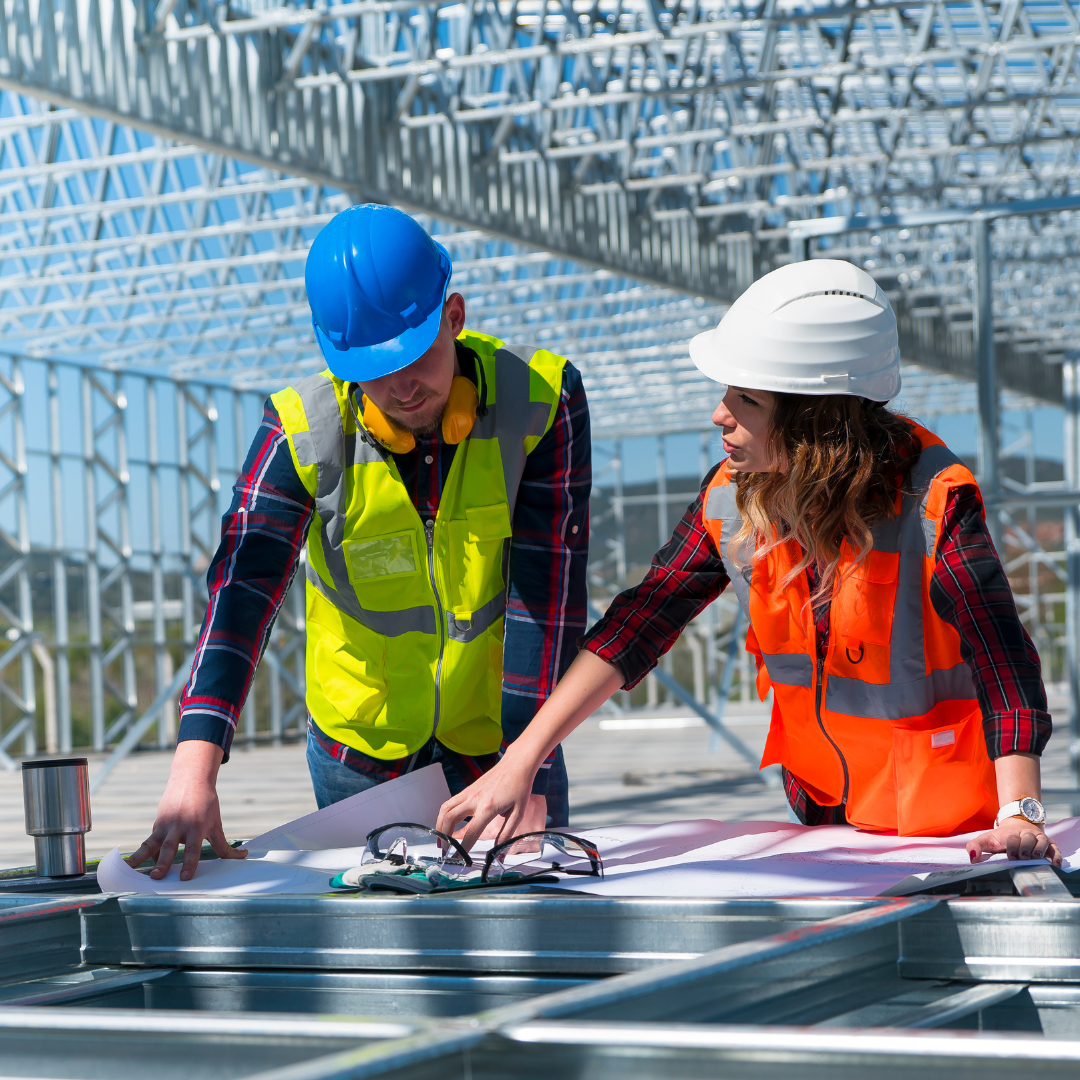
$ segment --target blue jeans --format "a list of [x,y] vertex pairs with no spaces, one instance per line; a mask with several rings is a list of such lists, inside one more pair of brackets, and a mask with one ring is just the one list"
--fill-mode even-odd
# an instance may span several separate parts
[[[306,758],[317,803],[320,809],[375,786],[380,782],[377,778],[361,772],[340,761],[324,749],[309,729],[307,740]],[[547,827],[565,827],[569,825],[568,782],[561,745],[550,769],[547,796]],[[441,744],[433,739],[414,756],[413,769],[439,762],[442,766],[451,794],[457,794],[465,788],[468,782],[443,755]]]

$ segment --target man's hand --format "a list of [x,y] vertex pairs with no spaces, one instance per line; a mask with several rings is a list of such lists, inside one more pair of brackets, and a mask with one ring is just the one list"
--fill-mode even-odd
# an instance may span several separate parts
[[1059,848],[1044,832],[1042,826],[1031,823],[1021,817],[1011,817],[1004,820],[994,829],[977,836],[966,845],[969,856],[973,864],[992,854],[1005,853],[1010,860],[1047,858],[1053,865],[1060,867],[1063,861]]
[[149,877],[160,879],[166,875],[180,845],[184,845],[184,857],[179,880],[189,880],[194,874],[200,858],[202,841],[207,839],[218,858],[245,858],[248,851],[230,847],[224,835],[216,789],[216,776],[224,753],[221,747],[209,742],[187,740],[178,744],[174,757],[168,783],[159,805],[157,816],[151,834],[126,861],[135,868],[150,857],[156,860]]
[[[509,751],[496,765],[466,789],[442,805],[436,827],[439,831],[458,836],[467,851],[480,839],[506,840],[521,833],[543,829],[546,823],[546,796],[532,796],[531,789],[535,770],[515,768]],[[472,818],[466,825],[464,818]]]

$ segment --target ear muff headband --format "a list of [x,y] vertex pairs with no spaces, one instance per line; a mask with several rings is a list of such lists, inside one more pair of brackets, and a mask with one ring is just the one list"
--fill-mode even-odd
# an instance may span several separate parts
[[[467,438],[473,427],[479,408],[479,398],[476,388],[466,376],[456,376],[452,382],[441,425],[443,438],[449,445],[457,445]],[[362,401],[363,423],[368,432],[393,453],[407,453],[413,450],[416,444],[414,436],[389,419],[363,394]]]

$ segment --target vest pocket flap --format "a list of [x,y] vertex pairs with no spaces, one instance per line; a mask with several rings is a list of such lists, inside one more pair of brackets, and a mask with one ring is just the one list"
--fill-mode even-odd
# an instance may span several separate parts
[[467,520],[468,538],[469,542],[477,542],[503,539],[511,536],[512,532],[508,506],[504,503],[486,506],[468,507],[465,511]]
[[397,576],[414,573],[419,568],[414,539],[411,534],[397,534],[386,536],[365,538],[347,541],[342,545],[350,578],[357,580]]

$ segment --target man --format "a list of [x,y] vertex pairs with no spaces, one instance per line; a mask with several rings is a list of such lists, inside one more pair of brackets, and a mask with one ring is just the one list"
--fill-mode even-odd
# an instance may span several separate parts
[[[177,750],[152,833],[129,860],[133,866],[154,857],[153,877],[163,877],[181,844],[185,847],[181,880],[193,875],[204,838],[220,857],[244,857],[224,840],[215,782],[278,610],[307,543],[307,761],[320,807],[435,761],[441,763],[452,793],[461,790],[497,762],[501,749],[520,735],[570,663],[585,623],[590,449],[589,411],[579,374],[567,361],[544,350],[509,347],[486,335],[464,331],[465,299],[447,292],[452,268],[447,252],[406,215],[389,207],[363,204],[339,214],[319,233],[308,255],[305,278],[315,333],[329,368],[272,396],[238,482],[208,576],[209,600],[188,685],[182,696]],[[539,772],[522,831],[568,823],[565,768],[559,748]]]

